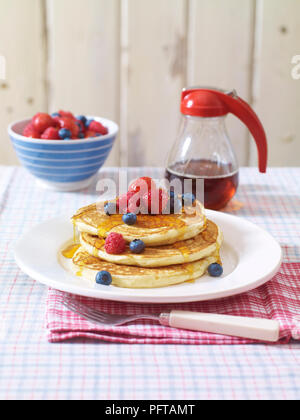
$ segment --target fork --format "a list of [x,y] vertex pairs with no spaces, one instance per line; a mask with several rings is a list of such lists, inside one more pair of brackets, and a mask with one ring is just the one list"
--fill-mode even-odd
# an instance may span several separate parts
[[77,301],[69,296],[65,296],[62,303],[65,307],[89,321],[98,324],[106,326],[119,326],[141,319],[153,320],[157,321],[162,325],[175,328],[219,334],[269,342],[277,342],[279,339],[280,326],[277,321],[258,318],[241,317],[218,314],[205,313],[182,311],[175,311],[153,314],[115,315],[102,312]]

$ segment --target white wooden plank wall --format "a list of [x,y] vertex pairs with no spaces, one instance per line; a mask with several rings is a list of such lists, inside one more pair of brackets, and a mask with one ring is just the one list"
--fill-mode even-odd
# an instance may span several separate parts
[[151,165],[156,166],[165,164],[168,152],[174,143],[179,120],[180,93],[186,82],[185,64],[186,60],[186,20],[187,4],[186,0],[128,0],[128,22],[122,22],[128,26],[128,99],[127,103],[128,125],[128,135],[127,139],[128,157],[124,156],[122,162],[125,164],[142,166]]
[[[75,113],[101,116],[118,121],[119,117],[119,61],[120,51],[119,47],[120,33],[119,10],[119,0],[47,0],[49,66],[48,70],[49,90],[48,102],[50,111],[61,109],[71,110]],[[118,164],[119,156],[119,148],[117,144],[106,164]]]
[[[188,85],[217,86],[223,88],[235,88],[243,98],[253,104],[264,124],[269,138],[271,165],[300,165],[300,146],[299,133],[300,81],[292,78],[292,57],[300,54],[299,44],[300,30],[300,0],[58,0],[0,0],[0,55],[5,56],[7,64],[7,79],[0,82],[0,164],[13,164],[17,162],[6,133],[6,127],[10,121],[42,111],[52,111],[62,107],[78,113],[87,113],[105,116],[118,122],[121,129],[119,139],[106,165],[164,165],[168,151],[172,146],[178,127],[181,88]],[[256,153],[246,129],[233,117],[228,117],[228,129],[241,165],[256,164]]]
[[[292,69],[296,66],[292,62],[292,57],[300,54],[300,0],[259,0],[257,4],[255,62],[253,91],[254,99],[254,107],[263,120],[267,132],[269,143],[269,161],[272,166],[300,166],[300,79],[296,80],[292,79]],[[251,156],[250,163],[254,165],[257,159],[255,148],[251,145]]]
[[[235,88],[240,96],[247,101],[251,101],[252,65],[254,16],[255,4],[254,0],[226,0],[215,0],[211,1],[203,0],[190,0],[188,42],[189,40],[188,69],[188,85],[215,86],[229,90]],[[231,115],[227,117],[227,128],[238,158],[240,165],[246,165],[248,161],[248,131],[241,122]]]
[[7,134],[7,127],[9,123],[32,115],[38,110],[45,110],[47,106],[46,83],[46,47],[44,2],[39,0],[0,0],[0,55],[4,56],[6,61],[6,80],[0,80],[0,164],[14,164],[18,162]]

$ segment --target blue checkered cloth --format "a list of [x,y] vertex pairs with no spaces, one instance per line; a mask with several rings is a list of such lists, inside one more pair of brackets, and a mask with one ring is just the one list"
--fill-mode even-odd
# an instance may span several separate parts
[[[44,324],[47,288],[22,273],[13,260],[13,243],[26,231],[38,223],[60,215],[72,214],[80,207],[95,201],[95,185],[80,193],[59,193],[43,190],[37,187],[33,178],[21,168],[0,167],[0,372],[0,399],[158,399],[300,399],[300,343],[295,342],[288,345],[189,346],[181,345],[123,345],[80,341],[54,344],[48,343]],[[267,175],[260,175],[255,168],[241,169],[241,183],[238,194],[225,211],[244,217],[268,230],[283,245],[285,262],[300,262],[300,169],[270,169]],[[129,179],[144,175],[159,177],[164,172],[159,169],[129,168]],[[99,177],[117,177],[118,169],[109,168],[101,171]]]

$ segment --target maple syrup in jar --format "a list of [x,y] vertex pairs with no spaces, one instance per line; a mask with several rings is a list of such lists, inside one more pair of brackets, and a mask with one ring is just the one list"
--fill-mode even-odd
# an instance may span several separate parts
[[[239,177],[238,170],[239,169],[237,159],[225,127],[225,116],[206,118],[183,115],[181,124],[177,139],[169,157],[166,170],[166,178],[170,181],[177,179],[181,180],[183,192],[191,192],[185,190],[192,187],[192,191],[199,201],[204,200],[204,206],[209,209],[219,210],[225,207],[235,194],[237,190]],[[198,179],[204,180],[204,183],[198,183],[199,192],[196,189]],[[191,182],[184,185],[184,180],[191,180]]]
[[239,170],[233,167],[232,163],[219,163],[215,161],[203,159],[192,159],[188,164],[180,163],[176,163],[167,168],[165,176],[170,182],[176,179],[180,180],[183,188],[184,184],[184,180],[191,180],[192,190],[193,194],[197,196],[196,186],[197,182],[197,179],[203,179],[204,183],[204,204],[206,208],[216,210],[223,209],[236,193],[239,182]]
[[267,141],[264,129],[258,117],[250,106],[238,96],[235,90],[226,91],[214,88],[192,87],[183,90],[181,100],[181,111],[182,117],[179,131],[175,143],[170,152],[167,164],[166,177],[170,180],[179,179],[183,185],[184,193],[187,187],[183,180],[193,180],[189,184],[198,199],[201,192],[196,191],[197,180],[202,178],[204,185],[204,204],[206,208],[218,210],[224,207],[235,194],[239,183],[238,162],[226,129],[225,120],[228,114],[231,113],[241,120],[247,127],[251,133],[257,145],[259,162],[259,169],[262,173],[266,172],[267,162]]

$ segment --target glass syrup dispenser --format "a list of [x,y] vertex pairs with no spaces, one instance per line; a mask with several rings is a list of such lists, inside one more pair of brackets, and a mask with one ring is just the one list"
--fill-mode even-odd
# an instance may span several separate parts
[[236,91],[226,92],[221,90],[209,88],[188,88],[183,90],[181,105],[182,119],[177,139],[170,153],[167,165],[166,176],[168,180],[179,179],[183,183],[185,179],[192,180],[192,191],[196,196],[196,179],[204,179],[204,204],[207,209],[223,209],[235,194],[239,183],[239,168],[236,156],[226,130],[225,121],[227,114],[231,113],[238,117],[248,128],[256,143],[258,151],[259,172],[266,172],[267,162],[267,141],[264,129],[256,114],[248,104],[236,95]]

